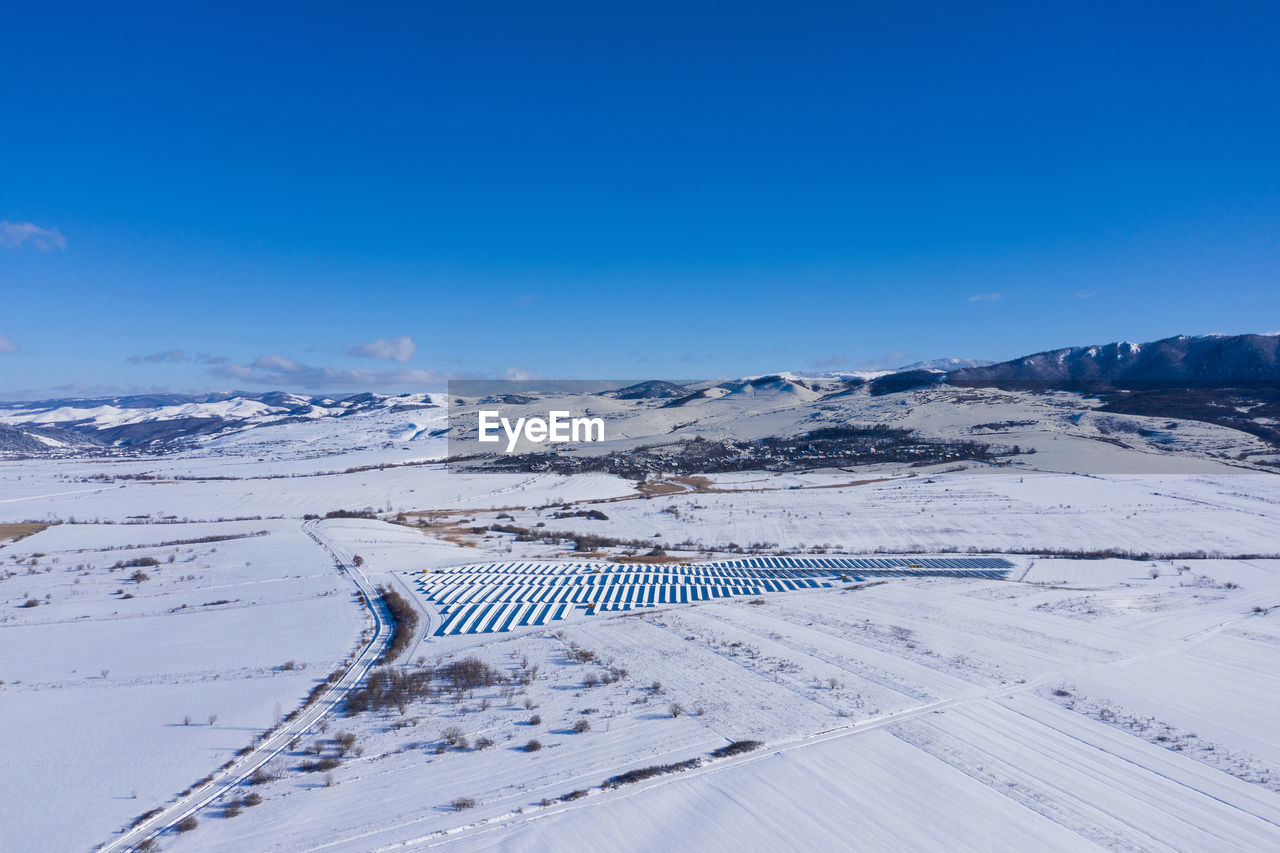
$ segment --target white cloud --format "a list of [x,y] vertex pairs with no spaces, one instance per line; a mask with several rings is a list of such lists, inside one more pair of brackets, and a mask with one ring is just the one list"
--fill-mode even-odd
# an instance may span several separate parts
[[275,355],[264,355],[256,359],[249,367],[256,370],[275,370],[287,373],[295,373],[305,370],[306,366],[286,357]]
[[359,389],[398,392],[416,390],[443,390],[445,383],[454,375],[434,370],[406,369],[396,370],[346,369],[309,365],[279,355],[264,355],[247,364],[224,364],[212,368],[211,374],[242,382],[279,388],[295,388],[352,390]]
[[456,379],[542,379],[540,374],[520,368],[484,373],[472,371],[444,371],[432,369],[402,368],[395,369],[341,368],[306,364],[281,355],[267,354],[246,363],[216,363],[210,369],[209,374],[239,382],[285,390],[292,389],[327,389],[341,391],[365,390],[389,393],[445,390],[448,381]]
[[130,356],[125,360],[134,364],[154,363],[177,364],[194,364],[219,365],[228,363],[230,359],[224,356],[217,356],[207,353],[189,353],[179,348],[145,355],[136,355]]
[[0,333],[0,354],[16,352],[18,347],[7,335]]
[[405,363],[411,360],[416,350],[416,343],[406,334],[398,337],[379,339],[350,348],[346,350],[347,354],[359,357],[391,360],[400,363]]
[[990,293],[985,293],[975,294],[968,297],[968,302],[972,303],[982,301],[998,301],[1002,298],[1002,294],[998,292],[992,292]]
[[48,251],[65,248],[65,237],[56,229],[46,229],[29,222],[23,223],[16,223],[0,220],[0,247],[11,248],[20,248],[28,246],[39,251]]
[[541,374],[521,368],[512,367],[501,372],[500,378],[506,380],[528,380],[545,378]]

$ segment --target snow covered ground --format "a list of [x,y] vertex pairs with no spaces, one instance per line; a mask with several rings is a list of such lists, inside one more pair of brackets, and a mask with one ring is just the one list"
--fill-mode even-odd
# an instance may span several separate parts
[[[253,787],[265,801],[229,819],[212,810],[197,830],[173,842],[172,849],[578,849],[582,839],[620,849],[895,849],[1261,849],[1280,846],[1280,735],[1267,719],[1280,693],[1280,678],[1266,675],[1279,632],[1251,608],[1277,602],[1276,561],[1218,562],[1185,570],[1164,562],[1158,579],[1128,559],[1090,562],[1086,588],[1063,587],[1061,576],[1079,561],[1037,560],[1026,582],[911,580],[594,617],[511,636],[426,639],[413,653],[436,668],[473,653],[519,683],[521,671],[538,670],[528,684],[509,691],[501,684],[337,719],[321,742],[352,733],[358,748],[326,775],[280,767],[280,778]],[[1087,712],[1088,702],[1170,726],[1183,737],[1161,742]],[[608,790],[601,785],[620,772],[699,758],[701,766]],[[714,749],[747,738],[765,745],[743,756],[713,759]],[[1071,606],[1083,589],[1106,606],[1085,612]],[[465,745],[445,745],[460,733]]]
[[[159,838],[164,850],[599,849],[1280,850],[1280,622],[1280,500],[1274,475],[1240,467],[1255,438],[1196,423],[1117,443],[1073,403],[986,400],[986,414],[919,393],[910,407],[890,395],[855,403],[939,434],[1025,419],[998,438],[1038,450],[996,470],[893,466],[794,473],[750,472],[668,480],[656,492],[608,475],[455,473],[444,467],[443,410],[377,411],[264,425],[163,456],[0,461],[0,523],[59,522],[0,548],[0,801],[6,803],[0,850],[87,850],[108,842],[140,815],[173,801],[294,710],[359,646],[371,623],[351,579],[303,529],[304,514],[371,510],[377,517],[325,519],[315,529],[422,613],[396,674],[433,673],[416,698],[330,717],[257,780],[198,813],[195,829]],[[424,569],[509,560],[703,560],[736,558],[750,552],[1006,554],[1014,566],[1007,580],[906,578],[593,615],[497,635],[432,636],[441,614],[415,590]],[[799,409],[758,392],[747,409],[707,402],[707,426],[751,434],[796,427]],[[449,665],[472,656],[494,668],[495,680],[458,691],[447,688]],[[634,435],[668,429],[672,409],[637,413]],[[609,788],[606,779],[661,764],[685,768]],[[763,745],[721,758],[715,750],[746,739]]]
[[[85,850],[213,770],[292,710],[352,649],[365,622],[350,586],[293,521],[167,525],[58,525],[0,549],[0,731],[0,797],[6,818],[0,848],[11,850]],[[155,560],[157,565],[112,567],[139,560]],[[190,540],[227,537],[213,543]]]

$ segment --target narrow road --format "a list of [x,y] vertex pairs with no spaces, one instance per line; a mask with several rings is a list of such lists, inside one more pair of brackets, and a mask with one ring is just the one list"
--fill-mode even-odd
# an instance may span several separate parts
[[290,742],[296,737],[307,733],[340,704],[348,692],[363,682],[368,672],[381,657],[394,633],[392,621],[373,585],[345,550],[328,540],[315,521],[303,522],[303,531],[333,558],[343,573],[350,577],[364,597],[376,626],[375,633],[343,675],[318,701],[293,720],[284,724],[225,769],[216,772],[210,781],[193,789],[155,815],[98,848],[101,853],[131,850],[146,839],[159,837],[185,818],[226,794],[250,776],[253,772],[289,749]]

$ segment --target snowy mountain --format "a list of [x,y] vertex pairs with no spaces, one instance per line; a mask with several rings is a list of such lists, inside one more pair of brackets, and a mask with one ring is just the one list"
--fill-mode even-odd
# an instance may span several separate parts
[[1244,387],[1280,385],[1280,336],[1254,335],[1231,336],[1178,336],[1144,344],[1121,342],[1048,351],[989,366],[969,367],[948,372],[947,381],[952,384],[973,386],[1021,384],[1046,386],[1053,389],[1110,387],[1136,389],[1179,387]]
[[337,399],[283,393],[216,392],[196,395],[147,395],[91,399],[67,399],[0,403],[0,453],[38,453],[42,450],[104,447],[159,449],[271,425],[382,412],[411,412],[438,406],[429,394],[405,394],[394,396],[365,393]]
[[[1074,406],[1079,413],[1098,407],[1117,414],[1197,420],[1248,432],[1270,443],[1280,443],[1280,336],[1243,335],[1171,338],[1147,344],[1119,343],[1048,351],[997,364],[954,358],[922,362],[894,372],[818,375],[783,372],[732,380],[676,383],[656,379],[593,393],[532,386],[515,396],[467,398],[465,406],[495,406],[563,398],[567,407],[603,414],[612,422],[611,432],[637,442],[677,433],[683,436],[794,435],[816,425],[884,421],[889,413],[874,400],[917,404],[923,391],[973,407],[975,398],[963,389],[1073,392],[1080,396]],[[369,392],[334,399],[281,392],[253,393],[226,391],[192,395],[166,394],[0,403],[0,453],[9,456],[64,456],[203,448],[213,453],[229,443],[259,447],[264,455],[305,453],[314,455],[413,442],[443,435],[447,427],[443,397],[426,394],[383,395]],[[967,423],[971,416],[954,414],[951,420]],[[979,413],[978,422],[995,420]]]
[[984,367],[994,364],[991,360],[960,358],[941,358],[921,361],[899,367],[893,372],[902,372],[916,370],[936,370],[946,372],[967,368]]

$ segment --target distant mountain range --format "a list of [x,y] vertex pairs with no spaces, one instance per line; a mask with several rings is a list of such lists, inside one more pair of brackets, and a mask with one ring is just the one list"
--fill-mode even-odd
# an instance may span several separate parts
[[996,363],[988,360],[961,358],[941,358],[917,362],[899,367],[891,372],[902,372],[918,370],[934,370],[948,372],[968,368],[985,367]]
[[[698,407],[718,399],[749,400],[756,406],[800,406],[855,394],[881,396],[939,387],[992,387],[1032,391],[1074,391],[1100,398],[1103,411],[1189,418],[1231,426],[1280,443],[1280,335],[1239,335],[1235,336],[1179,336],[1143,344],[1123,342],[1046,351],[999,363],[954,358],[921,362],[888,372],[810,375],[785,373],[718,382],[682,383],[652,380],[600,393],[614,399],[669,408]],[[77,454],[89,451],[161,450],[188,445],[205,438],[271,425],[436,407],[443,401],[428,394],[383,395],[370,392],[335,398],[274,391],[262,393],[151,394],[91,399],[58,399],[33,402],[0,402],[0,453],[7,455]]]
[[411,410],[435,406],[428,394],[404,394],[396,396],[362,393],[340,398],[310,397],[284,392],[230,392],[195,394],[152,394],[90,399],[65,398],[31,402],[0,402],[0,452],[11,454],[32,454],[81,451],[107,447],[153,449],[238,429],[330,417],[344,417],[381,410]]
[[1233,336],[1178,336],[1143,344],[1125,342],[1052,350],[996,364],[967,367],[947,372],[945,381],[952,385],[979,386],[1028,386],[1067,390],[1129,389],[1144,390],[1177,388],[1280,387],[1280,335],[1241,335]]

